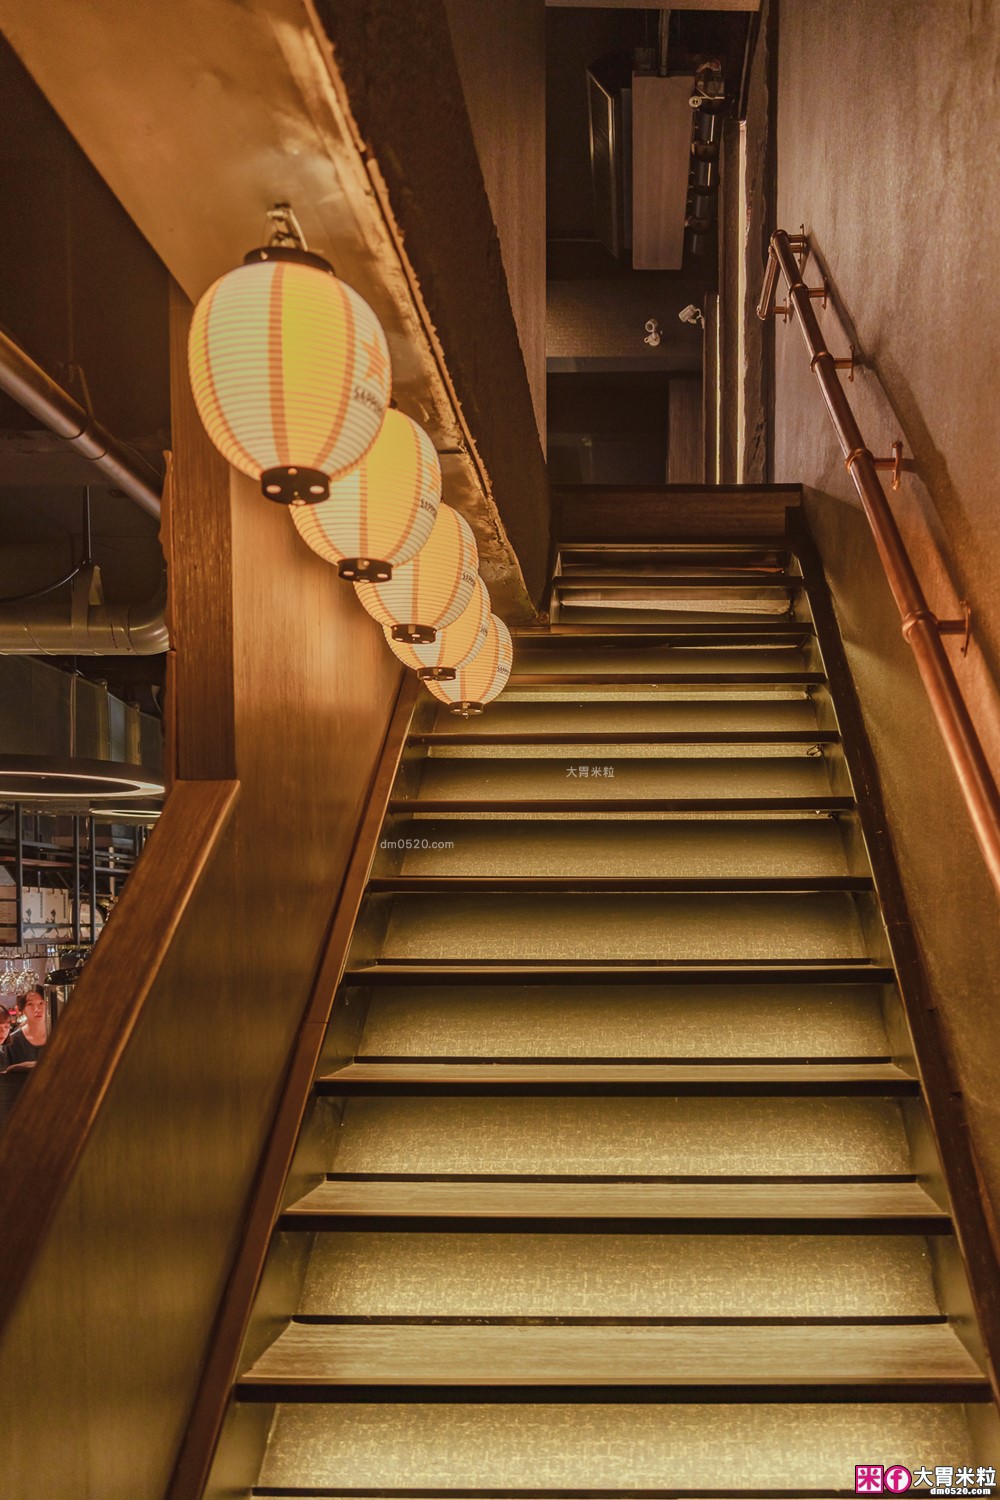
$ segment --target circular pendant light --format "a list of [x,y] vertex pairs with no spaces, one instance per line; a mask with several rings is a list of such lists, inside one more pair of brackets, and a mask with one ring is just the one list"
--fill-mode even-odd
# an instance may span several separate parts
[[200,299],[192,319],[188,347],[190,379],[197,409],[212,443],[236,469],[260,480],[263,495],[279,503],[315,503],[327,497],[330,480],[354,467],[371,448],[383,423],[391,392],[391,370],[386,337],[373,311],[361,297],[337,278],[323,257],[299,248],[275,245],[252,251],[241,266],[219,278]]
[[416,644],[432,644],[438,632],[456,620],[471,600],[477,580],[478,553],[472,531],[465,519],[449,505],[441,505],[427,542],[412,560],[394,569],[392,579],[383,583],[360,582],[355,586],[359,600],[368,613],[390,630],[394,640]]
[[435,641],[430,645],[411,644],[393,639],[391,628],[385,627],[386,640],[394,654],[408,667],[416,671],[421,680],[453,680],[458,670],[468,664],[487,640],[491,617],[491,607],[488,593],[481,579],[477,578],[472,597],[465,609],[451,625],[437,631]]
[[401,411],[389,410],[374,444],[356,467],[331,483],[329,497],[315,504],[295,503],[290,514],[301,537],[317,554],[337,566],[340,576],[350,581],[385,581],[392,577],[393,568],[412,559],[428,540],[437,515],[442,489],[441,469],[436,452],[426,433]]
[[486,641],[471,661],[457,673],[453,680],[427,682],[428,690],[442,702],[449,705],[452,712],[465,718],[483,712],[484,707],[501,693],[506,685],[511,672],[513,657],[513,647],[509,629],[497,616],[491,615]]

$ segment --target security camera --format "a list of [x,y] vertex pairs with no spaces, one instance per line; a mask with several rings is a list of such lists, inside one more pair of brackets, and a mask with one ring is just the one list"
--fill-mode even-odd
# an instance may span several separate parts
[[679,312],[678,316],[681,321],[687,324],[697,326],[704,327],[705,323],[704,316],[700,308],[693,304],[689,304]]
[[661,341],[661,327],[658,319],[648,319],[645,324],[646,335],[644,339],[644,343],[652,347],[658,347]]

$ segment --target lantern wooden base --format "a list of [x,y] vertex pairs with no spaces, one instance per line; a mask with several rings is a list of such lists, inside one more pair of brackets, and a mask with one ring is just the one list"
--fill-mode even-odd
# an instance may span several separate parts
[[434,666],[432,667],[422,667],[417,670],[417,676],[422,681],[453,681],[457,674],[455,667]]
[[389,581],[392,576],[392,565],[386,560],[363,558],[344,558],[338,565],[338,576],[350,582],[368,581],[372,583]]
[[290,505],[297,501],[309,504],[315,504],[329,497],[329,477],[321,471],[303,467],[290,466],[267,469],[262,472],[260,480],[262,492],[267,499],[280,504]]
[[413,645],[428,645],[434,642],[437,634],[436,629],[416,624],[401,624],[393,625],[391,633],[394,640]]

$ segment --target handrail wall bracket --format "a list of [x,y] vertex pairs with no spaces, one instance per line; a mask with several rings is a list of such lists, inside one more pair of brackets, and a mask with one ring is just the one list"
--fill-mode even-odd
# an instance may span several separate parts
[[[812,250],[804,228],[796,237],[778,229],[771,237],[768,262],[756,311],[762,322],[778,312],[796,318],[850,474],[871,527],[875,544],[901,619],[903,635],[911,647],[994,888],[1000,898],[1000,792],[958,684],[952,663],[941,640],[944,635],[963,635],[962,656],[968,655],[972,615],[968,602],[962,599],[963,619],[939,620],[929,607],[878,474],[890,470],[893,491],[899,487],[903,463],[903,440],[894,441],[890,458],[875,458],[865,443],[837,371],[845,369],[853,382],[857,360],[853,344],[848,358],[835,358],[827,346],[812,304],[815,296],[829,291],[825,276],[823,290],[807,287],[801,277]],[[775,305],[779,276],[784,278],[788,298],[783,306]]]

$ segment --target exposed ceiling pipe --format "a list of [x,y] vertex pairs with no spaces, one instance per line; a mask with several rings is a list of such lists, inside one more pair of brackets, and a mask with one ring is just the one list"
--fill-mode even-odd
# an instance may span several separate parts
[[169,650],[169,638],[164,613],[166,598],[165,580],[152,599],[132,605],[109,605],[91,603],[91,591],[96,569],[91,566],[82,570],[74,580],[69,598],[62,602],[54,600],[0,606],[0,653],[23,655],[151,655]]
[[[154,655],[169,650],[169,637],[165,619],[166,592],[165,580],[153,598],[138,604],[110,606],[90,601],[96,570],[87,564],[75,575],[67,602],[53,598],[0,605],[0,653],[26,655]],[[114,485],[149,514],[159,519],[161,508],[161,482],[155,471],[122,445],[0,329],[0,388],[98,468]]]
[[0,331],[0,388],[86,459],[90,460],[119,489],[149,514],[158,518],[161,510],[161,482],[154,470],[115,439],[81,404],[59,385],[7,335]]

